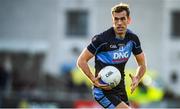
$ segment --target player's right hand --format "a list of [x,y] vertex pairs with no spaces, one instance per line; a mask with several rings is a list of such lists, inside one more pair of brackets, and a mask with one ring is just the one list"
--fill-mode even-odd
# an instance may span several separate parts
[[98,81],[100,81],[100,76],[98,75],[93,81],[94,86],[95,86],[102,89],[107,90],[111,90],[112,88],[107,84],[102,84]]

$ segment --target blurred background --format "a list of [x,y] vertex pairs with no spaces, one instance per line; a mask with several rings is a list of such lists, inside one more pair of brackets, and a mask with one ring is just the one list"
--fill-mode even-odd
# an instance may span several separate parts
[[[141,41],[143,49],[146,55],[148,66],[147,72],[139,86],[132,95],[129,93],[130,89],[130,80],[128,76],[126,76],[126,87],[132,107],[139,108],[176,108],[180,107],[180,78],[180,19],[180,0],[0,0],[0,107],[17,108],[70,108],[85,108],[101,107],[93,100],[91,92],[91,84],[84,74],[77,69],[76,64],[77,57],[80,53],[88,44],[93,36],[107,29],[112,26],[111,17],[111,7],[121,2],[128,3],[130,6],[132,22],[129,26],[129,28],[138,35]],[[126,74],[135,72],[137,66],[132,55],[126,67]],[[93,60],[89,63],[93,69],[94,64]]]

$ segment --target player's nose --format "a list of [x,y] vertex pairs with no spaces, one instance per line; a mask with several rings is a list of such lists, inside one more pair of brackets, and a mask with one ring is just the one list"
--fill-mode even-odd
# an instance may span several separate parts
[[118,25],[122,25],[122,21],[119,19],[117,22]]

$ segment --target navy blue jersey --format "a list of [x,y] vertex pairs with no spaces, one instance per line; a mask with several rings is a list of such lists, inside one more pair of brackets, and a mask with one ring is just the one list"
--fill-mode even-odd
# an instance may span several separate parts
[[120,84],[111,91],[113,91],[122,89],[125,90],[124,81],[124,75],[125,77],[124,71],[125,65],[130,57],[132,52],[135,55],[137,55],[141,53],[142,51],[139,39],[136,34],[135,34],[128,29],[127,31],[124,39],[117,38],[114,30],[112,26],[111,28],[107,30],[100,34],[96,35],[93,37],[91,42],[88,46],[87,48],[91,53],[95,55],[95,76],[97,76],[99,71],[104,67],[110,65],[114,66],[119,69],[119,70],[121,73],[121,79],[122,77]]

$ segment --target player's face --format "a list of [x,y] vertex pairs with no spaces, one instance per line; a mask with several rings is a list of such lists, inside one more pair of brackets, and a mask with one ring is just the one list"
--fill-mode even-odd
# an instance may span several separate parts
[[126,32],[127,26],[130,22],[130,17],[127,17],[127,15],[126,11],[123,11],[118,13],[114,12],[112,15],[112,20],[114,29],[116,33],[117,34],[121,36],[124,36]]

